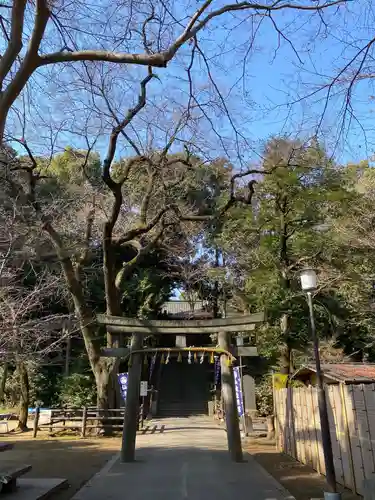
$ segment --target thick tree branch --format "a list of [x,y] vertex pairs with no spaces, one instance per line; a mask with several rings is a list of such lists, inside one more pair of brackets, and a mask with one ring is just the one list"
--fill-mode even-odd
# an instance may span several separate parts
[[120,238],[116,239],[116,244],[120,245],[129,242],[135,238],[140,236],[149,232],[160,222],[162,218],[166,213],[172,209],[172,205],[168,205],[160,210],[147,224],[143,224],[138,227],[133,228],[128,231]]
[[69,51],[59,52],[43,55],[40,57],[39,66],[57,63],[81,61],[100,61],[105,62],[134,64],[138,65],[156,67],[166,67],[166,62],[163,53],[153,54],[138,54],[120,53],[98,50],[84,50],[80,51]]
[[[114,198],[110,216],[104,225],[103,236],[103,269],[107,308],[107,314],[113,315],[117,315],[121,314],[120,307],[120,298],[115,285],[116,278],[115,273],[115,262],[113,248],[113,231],[119,216],[123,201],[122,186],[129,174],[131,168],[140,158],[136,157],[130,160],[126,166],[125,172],[120,182],[116,182],[112,179],[110,170],[115,154],[119,135],[123,130],[141,110],[146,105],[146,88],[148,83],[154,76],[150,67],[148,67],[148,75],[140,82],[140,92],[136,106],[128,110],[125,118],[121,121],[116,120],[117,124],[113,127],[109,142],[107,153],[103,165],[103,180],[112,193]],[[113,343],[109,335],[109,344]]]
[[208,13],[202,20],[198,22],[199,18],[205,13],[214,0],[207,0],[195,13],[192,17],[181,35],[177,37],[167,50],[156,54],[140,53],[128,54],[130,53],[116,53],[107,51],[95,50],[69,51],[61,51],[41,56],[40,61],[40,65],[44,65],[64,62],[85,61],[102,61],[107,62],[135,64],[154,67],[166,67],[168,63],[185,43],[194,37],[213,19],[226,13],[249,10],[268,12],[291,9],[305,11],[320,11],[330,7],[346,3],[347,0],[338,0],[310,6],[285,2],[284,3],[277,0],[269,5],[249,2],[242,2],[226,5],[219,9],[214,10]]
[[339,0],[331,2],[326,2],[319,5],[310,5],[295,4],[287,2],[280,2],[280,0],[276,0],[272,3],[268,5],[258,3],[246,2],[241,2],[226,5],[219,9],[211,11],[201,21],[196,23],[200,17],[208,8],[213,1],[207,0],[200,9],[198,9],[191,19],[184,31],[169,48],[168,50],[164,52],[165,64],[171,60],[182,45],[194,37],[213,19],[226,13],[250,10],[258,12],[269,12],[289,9],[305,11],[320,11],[329,7],[346,3],[347,0]]
[[26,84],[32,74],[38,66],[39,62],[39,57],[38,52],[46,27],[50,15],[47,0],[37,0],[36,5],[36,12],[34,28],[30,40],[27,52],[20,66],[11,82],[7,86],[0,99],[0,140],[4,135],[5,121],[11,106]]
[[117,289],[120,291],[124,282],[131,274],[144,257],[153,249],[162,236],[166,226],[162,226],[156,233],[150,241],[146,246],[139,249],[137,254],[131,261],[124,263],[122,268],[117,274],[115,284]]
[[11,18],[11,30],[10,37],[6,51],[0,61],[0,90],[2,90],[5,77],[7,76],[13,64],[22,48],[22,38],[24,21],[24,17],[26,5],[26,0],[14,0],[13,2]]
[[129,110],[124,119],[113,128],[112,131],[107,152],[106,157],[103,163],[103,180],[111,190],[116,183],[112,179],[110,175],[110,168],[115,154],[118,137],[121,132],[132,120],[146,104],[146,88],[149,81],[155,76],[152,72],[149,66],[148,75],[141,81],[140,88],[140,93],[137,105]]

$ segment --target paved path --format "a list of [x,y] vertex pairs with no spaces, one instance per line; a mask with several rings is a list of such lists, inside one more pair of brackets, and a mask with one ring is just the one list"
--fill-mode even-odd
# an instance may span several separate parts
[[129,464],[121,464],[116,457],[97,475],[73,497],[73,500],[152,500],[293,500],[292,496],[256,462],[249,456],[245,455],[246,463],[236,464],[231,462],[226,448],[227,444],[225,431],[206,418],[191,418],[187,419],[166,419],[157,421],[157,428],[162,430],[151,435],[147,433],[137,437],[137,462]]

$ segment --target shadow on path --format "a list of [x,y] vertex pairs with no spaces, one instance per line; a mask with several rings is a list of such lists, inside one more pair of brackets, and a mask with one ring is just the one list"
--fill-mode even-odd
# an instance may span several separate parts
[[290,494],[249,455],[245,455],[246,462],[238,464],[231,462],[227,451],[222,449],[215,449],[215,442],[198,444],[199,439],[196,435],[194,440],[195,446],[177,446],[168,447],[156,446],[144,447],[137,450],[137,461],[133,463],[123,464],[118,461],[108,470],[97,476],[76,495],[73,500],[119,500],[124,498],[124,492],[131,492],[132,500],[148,500],[152,498],[166,500],[229,500],[242,497],[251,500],[293,500]]

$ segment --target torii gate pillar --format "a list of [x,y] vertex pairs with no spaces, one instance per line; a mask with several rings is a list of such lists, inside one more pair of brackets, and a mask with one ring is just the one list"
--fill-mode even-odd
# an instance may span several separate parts
[[[139,407],[140,385],[142,369],[142,354],[134,352],[131,357],[131,364],[128,371],[128,382],[127,395],[124,416],[124,423],[122,436],[121,457],[121,462],[131,462],[135,461],[135,455],[136,435],[138,427],[139,413]],[[133,334],[131,342],[131,351],[138,351],[142,349],[143,343],[143,334]]]
[[[224,405],[225,417],[227,433],[228,448],[231,458],[234,462],[242,462],[243,458],[241,438],[238,413],[237,409],[233,373],[232,367],[229,365],[227,356],[223,355],[220,357],[221,369],[221,377],[222,397]],[[229,351],[230,346],[227,332],[219,332],[218,335],[219,347],[228,351]]]

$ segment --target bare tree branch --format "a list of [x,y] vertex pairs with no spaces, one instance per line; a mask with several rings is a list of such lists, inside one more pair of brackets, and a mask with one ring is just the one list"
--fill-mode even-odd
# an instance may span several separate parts
[[[3,137],[5,125],[5,121],[10,108],[26,84],[32,74],[38,66],[39,60],[38,51],[46,28],[50,13],[46,0],[37,0],[36,5],[36,12],[34,28],[30,40],[27,52],[19,68],[1,96],[0,103],[0,137]],[[22,41],[22,25],[17,23],[17,31]],[[2,86],[6,74],[0,79],[0,83]],[[14,0],[19,3],[24,6],[25,2],[18,0]],[[15,56],[18,55],[20,48]],[[23,19],[23,14],[20,18]]]
[[0,90],[2,90],[4,80],[10,70],[12,65],[16,59],[22,48],[22,36],[26,4],[26,0],[14,0],[12,7],[11,22],[11,30],[9,42],[6,50],[0,61]]

